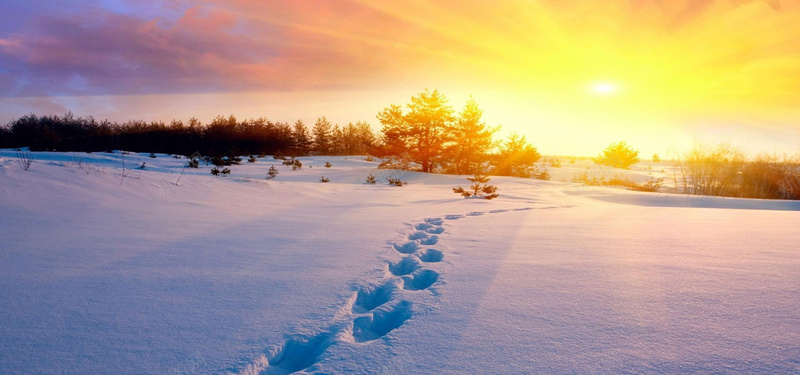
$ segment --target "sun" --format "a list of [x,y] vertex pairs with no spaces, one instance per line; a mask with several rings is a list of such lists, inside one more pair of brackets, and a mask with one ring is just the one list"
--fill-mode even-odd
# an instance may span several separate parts
[[596,82],[589,85],[588,89],[590,93],[594,95],[605,96],[610,96],[619,93],[620,89],[619,85],[609,82]]

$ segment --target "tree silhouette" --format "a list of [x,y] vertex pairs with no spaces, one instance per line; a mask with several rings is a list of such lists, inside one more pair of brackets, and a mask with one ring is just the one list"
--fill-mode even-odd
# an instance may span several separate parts
[[314,145],[314,149],[317,154],[326,154],[330,150],[332,141],[331,136],[332,126],[330,122],[323,116],[318,118],[313,128]]
[[292,130],[292,138],[293,144],[294,154],[299,155],[306,155],[311,149],[312,144],[310,135],[307,127],[302,120],[298,119],[295,123]]

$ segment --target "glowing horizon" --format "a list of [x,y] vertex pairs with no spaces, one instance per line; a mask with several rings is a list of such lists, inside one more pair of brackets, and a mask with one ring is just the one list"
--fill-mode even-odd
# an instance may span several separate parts
[[712,142],[730,142],[752,151],[795,153],[800,147],[800,3],[796,0],[729,0],[671,1],[651,0],[556,2],[534,1],[473,2],[275,1],[181,1],[73,0],[74,10],[7,4],[0,6],[4,13],[19,15],[0,29],[0,111],[3,122],[29,113],[60,114],[66,111],[119,121],[130,119],[161,120],[199,118],[206,121],[217,114],[311,122],[321,115],[341,124],[365,120],[377,128],[376,113],[390,104],[403,104],[424,88],[439,89],[457,109],[473,94],[483,110],[486,123],[504,126],[500,135],[519,131],[544,153],[594,155],[611,142],[626,140],[646,156],[680,151],[696,139]]

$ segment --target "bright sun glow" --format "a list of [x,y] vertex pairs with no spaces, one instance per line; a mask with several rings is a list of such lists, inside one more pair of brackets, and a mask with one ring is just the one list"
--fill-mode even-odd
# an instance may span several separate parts
[[606,96],[616,94],[619,90],[619,86],[611,83],[603,82],[605,83],[595,83],[590,86],[590,92],[594,94],[599,95]]

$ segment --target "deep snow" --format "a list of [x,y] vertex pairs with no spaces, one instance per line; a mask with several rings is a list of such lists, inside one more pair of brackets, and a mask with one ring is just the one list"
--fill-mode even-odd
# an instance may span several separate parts
[[[129,169],[121,179],[121,153],[34,153],[35,161],[28,172],[19,169],[10,150],[0,152],[0,373],[285,373],[299,370],[314,373],[800,373],[800,219],[798,202],[734,199],[653,194],[513,178],[493,178],[501,197],[492,201],[460,198],[450,188],[468,185],[464,177],[380,170],[362,157],[303,157],[304,168],[295,172],[269,157],[234,167],[230,177],[212,177],[208,166],[186,171],[176,186],[185,159],[137,154],[124,155],[128,169],[146,163],[145,170]],[[386,185],[388,175],[410,182],[402,188]],[[264,180],[270,164],[281,171],[275,180]],[[379,177],[378,186],[363,183],[369,172]]]

